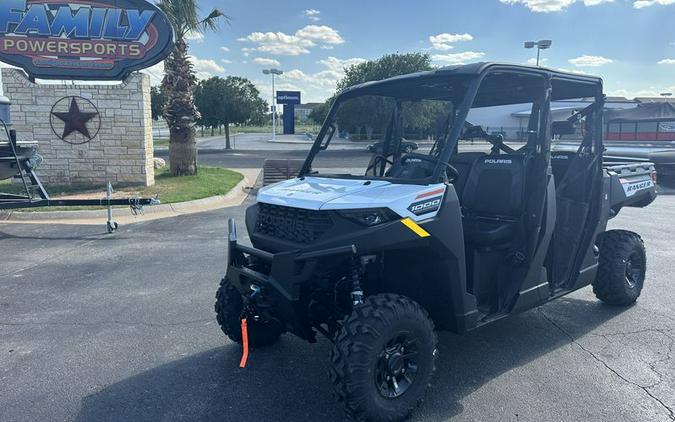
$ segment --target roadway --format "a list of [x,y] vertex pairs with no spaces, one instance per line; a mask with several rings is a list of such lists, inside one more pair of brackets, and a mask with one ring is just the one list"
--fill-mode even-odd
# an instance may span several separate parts
[[[329,342],[323,339],[313,346],[286,334],[276,346],[253,351],[246,369],[238,368],[241,348],[221,334],[213,313],[214,293],[226,268],[226,220],[232,216],[240,222],[240,237],[247,241],[242,225],[244,210],[255,199],[251,197],[243,206],[123,226],[114,236],[106,235],[104,226],[0,224],[0,412],[2,422],[46,420],[85,421],[341,421],[345,419],[332,394],[327,374]],[[675,196],[662,196],[647,209],[626,209],[610,225],[641,233],[648,251],[649,270],[645,289],[638,303],[628,309],[608,307],[595,300],[590,287],[536,309],[461,336],[441,332],[437,373],[427,399],[412,421],[675,421],[675,361],[671,360],[675,341],[675,293],[671,282],[675,267]],[[303,158],[306,147],[240,149],[232,152],[202,152],[201,163],[237,168],[259,166],[264,158]],[[336,167],[353,167],[361,153],[347,149],[330,153],[329,160]]]

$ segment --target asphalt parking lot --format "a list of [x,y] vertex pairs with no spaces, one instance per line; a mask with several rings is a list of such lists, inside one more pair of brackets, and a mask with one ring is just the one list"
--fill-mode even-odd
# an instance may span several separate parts
[[[343,421],[342,409],[334,402],[327,374],[328,340],[311,345],[287,335],[274,347],[253,351],[247,369],[239,369],[240,347],[228,341],[216,325],[213,311],[214,293],[225,268],[226,218],[234,217],[241,221],[245,206],[124,226],[113,236],[106,235],[104,226],[0,224],[0,421],[296,421]],[[640,232],[648,248],[649,270],[645,289],[637,305],[625,310],[599,304],[589,287],[555,302],[465,335],[441,334],[437,375],[425,404],[411,419],[417,421],[675,421],[675,362],[671,359],[675,340],[675,289],[671,282],[675,267],[675,196],[661,196],[649,209],[625,209],[610,225]]]

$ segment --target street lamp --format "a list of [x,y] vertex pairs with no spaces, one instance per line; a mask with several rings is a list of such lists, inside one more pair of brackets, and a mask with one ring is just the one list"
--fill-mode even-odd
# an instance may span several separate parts
[[526,41],[523,46],[527,49],[531,49],[535,47],[537,48],[537,54],[536,65],[539,66],[540,56],[540,51],[543,50],[548,49],[550,48],[552,44],[552,40],[540,40],[536,42],[532,41]]
[[275,81],[275,75],[282,75],[284,71],[274,68],[270,69],[265,69],[261,72],[266,75],[272,75],[272,106],[273,128],[272,139],[274,142],[276,135],[276,104]]

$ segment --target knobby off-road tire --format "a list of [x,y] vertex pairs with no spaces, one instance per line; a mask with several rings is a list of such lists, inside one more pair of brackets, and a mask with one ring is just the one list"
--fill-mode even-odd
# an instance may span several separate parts
[[[241,323],[241,316],[243,308],[243,300],[240,294],[237,290],[225,277],[221,282],[218,290],[216,294],[216,300],[215,307],[216,317],[222,331],[233,341],[240,344],[242,343]],[[263,346],[270,345],[276,342],[282,333],[282,329],[278,323],[272,322],[255,321],[249,318],[247,321],[249,344],[253,346]]]
[[637,233],[621,230],[613,230],[602,234],[599,247],[600,251],[598,274],[593,285],[593,290],[597,298],[606,304],[618,306],[627,306],[633,304],[640,295],[644,284],[646,271],[646,251],[641,237]]
[[[433,323],[424,309],[411,299],[393,294],[382,294],[369,297],[361,305],[357,305],[338,334],[330,356],[329,375],[338,398],[348,415],[359,421],[397,421],[406,417],[421,404],[435,369],[437,340]],[[396,383],[387,379],[392,376]]]

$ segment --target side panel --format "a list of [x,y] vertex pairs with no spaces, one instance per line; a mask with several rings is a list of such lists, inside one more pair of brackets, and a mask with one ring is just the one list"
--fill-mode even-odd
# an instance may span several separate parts
[[455,321],[445,321],[441,328],[462,333],[477,326],[478,313],[475,296],[467,292],[467,280],[465,250],[462,223],[461,207],[453,185],[448,185],[443,204],[436,217],[420,224],[431,234],[431,249],[439,255],[434,259],[440,258],[448,279],[437,279],[432,282],[444,285],[442,297],[430,297],[429,311],[442,312],[451,309]]

